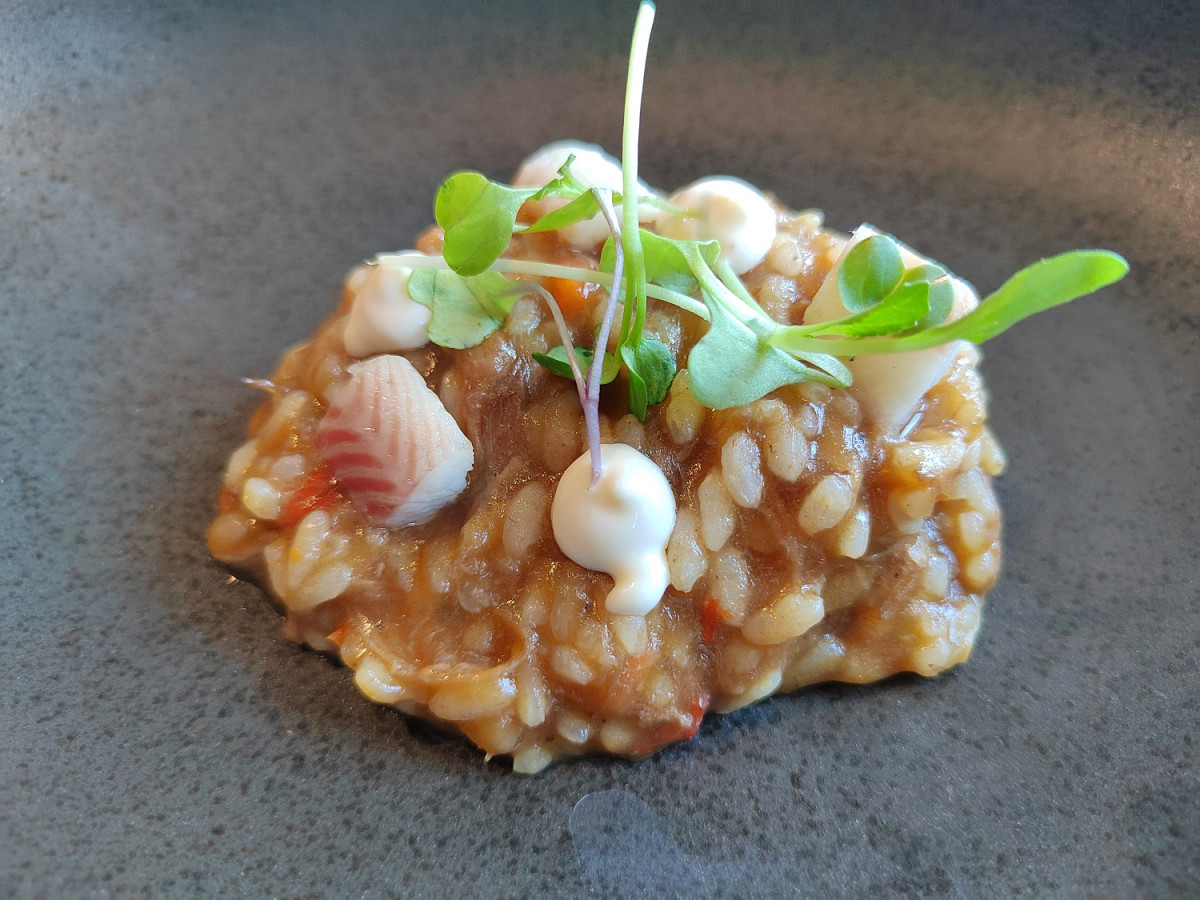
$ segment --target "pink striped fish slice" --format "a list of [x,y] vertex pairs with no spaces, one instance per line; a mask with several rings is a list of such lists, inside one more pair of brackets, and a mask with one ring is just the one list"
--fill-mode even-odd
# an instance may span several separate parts
[[371,523],[393,527],[425,523],[463,491],[474,462],[473,447],[441,401],[407,359],[397,355],[379,355],[349,367],[350,379],[329,392],[327,411],[317,428],[315,446],[336,477],[339,485]]

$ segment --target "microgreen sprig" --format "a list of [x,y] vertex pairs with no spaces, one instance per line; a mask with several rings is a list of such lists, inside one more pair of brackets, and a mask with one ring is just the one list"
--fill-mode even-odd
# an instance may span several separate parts
[[[654,5],[643,1],[635,21],[625,97],[621,192],[590,187],[574,176],[571,156],[547,185],[538,189],[509,186],[472,171],[454,173],[440,186],[434,214],[445,235],[442,256],[382,255],[378,263],[413,269],[408,285],[411,298],[431,308],[430,339],[441,346],[460,349],[476,345],[500,327],[518,296],[540,294],[551,310],[563,344],[533,358],[550,371],[574,379],[583,409],[595,480],[599,475],[599,392],[625,371],[630,409],[639,419],[666,396],[677,370],[670,348],[645,333],[648,298],[669,304],[710,323],[687,357],[691,392],[706,407],[721,409],[747,404],[784,385],[810,380],[836,387],[849,387],[853,375],[841,360],[867,354],[915,351],[957,340],[986,341],[1024,318],[1112,284],[1129,271],[1126,261],[1108,250],[1080,250],[1048,258],[1019,271],[968,314],[948,322],[955,294],[951,274],[936,262],[907,267],[898,241],[877,233],[853,245],[838,267],[836,286],[847,316],[819,323],[786,326],[770,318],[720,256],[718,243],[671,239],[639,226],[639,208],[651,204],[678,215],[687,213],[639,190],[637,171],[641,97]],[[611,231],[594,270],[503,256],[515,234],[555,231],[599,215]],[[574,348],[568,326],[552,295],[539,285],[507,275],[564,278],[605,287],[606,306],[593,348]],[[528,225],[516,222],[524,204],[546,199],[564,201]],[[615,346],[608,349],[615,324]]]

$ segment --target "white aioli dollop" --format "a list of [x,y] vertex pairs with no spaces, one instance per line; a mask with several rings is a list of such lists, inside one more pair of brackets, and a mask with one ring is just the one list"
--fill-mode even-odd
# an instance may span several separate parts
[[[347,352],[353,357],[364,357],[379,353],[390,353],[421,348],[429,342],[428,327],[432,315],[429,309],[411,299],[407,291],[407,283],[412,271],[411,267],[375,265],[371,267],[354,298],[343,338]],[[410,250],[398,255],[425,256],[417,251]]]
[[[924,350],[898,353],[863,355],[845,361],[853,376],[851,390],[869,419],[887,434],[901,431],[914,415],[922,397],[946,375],[961,345],[958,341]],[[848,315],[840,296],[837,277],[843,260],[854,244],[881,233],[865,223],[855,231],[814,297],[805,314],[804,324],[816,324]],[[957,320],[978,305],[978,296],[970,284],[954,275],[950,279],[953,292],[953,305],[947,321]],[[910,268],[932,262],[905,245],[897,242],[904,265]]]
[[[515,187],[540,188],[556,178],[559,170],[571,155],[575,156],[571,171],[575,178],[588,188],[601,188],[621,192],[623,187],[621,164],[597,145],[570,140],[564,140],[549,144],[536,151],[521,164],[512,180]],[[593,249],[609,237],[611,232],[602,215],[598,213],[592,217],[561,229],[560,233],[569,244],[578,249]],[[565,205],[564,199],[546,199],[538,202],[534,208],[539,216]],[[639,208],[639,218],[643,223],[655,221],[659,209],[647,205]],[[646,193],[653,192],[639,181],[639,188]],[[620,219],[621,204],[616,204],[615,209]]]
[[606,444],[601,447],[602,470],[598,485],[592,487],[590,450],[573,462],[561,476],[552,502],[551,515],[554,537],[564,554],[583,567],[608,573],[617,582],[605,600],[608,612],[621,615],[645,615],[659,603],[670,581],[665,551],[677,518],[674,494],[659,466],[632,447],[624,444]]
[[674,193],[669,199],[669,203],[686,211],[667,218],[661,225],[661,234],[672,239],[695,240],[717,240],[721,248],[720,258],[726,261],[737,275],[743,274],[763,261],[771,247],[777,231],[775,210],[761,193],[744,181],[724,176],[714,176],[702,179]]

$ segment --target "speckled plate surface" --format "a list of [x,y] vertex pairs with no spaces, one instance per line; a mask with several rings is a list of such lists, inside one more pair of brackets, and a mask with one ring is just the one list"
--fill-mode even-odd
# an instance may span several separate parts
[[505,177],[531,148],[566,135],[618,146],[624,62],[634,4],[15,2],[0,12],[0,427],[0,894],[23,896],[481,896],[671,894],[1182,896],[1200,893],[1200,567],[1197,529],[1200,355],[1200,6],[1165,3],[686,4],[661,3],[648,74],[642,156],[646,179],[667,188],[715,171],[738,174],[848,229],[865,220],[892,231],[986,289],[1034,258],[1074,246],[1106,246],[1127,254],[1134,271],[1120,286],[1019,327],[986,349],[995,427],[1012,458],[999,489],[1007,514],[1006,562],[973,660],[946,678],[810,690],[706,723],[696,739],[641,763],[589,760],[526,778],[357,695],[347,671],[286,641],[271,605],[208,558],[203,539],[221,469],[257,399],[237,379],[269,373],[284,346],[307,336],[333,306],[343,272],[377,250],[405,247],[427,222],[438,179],[460,165]]

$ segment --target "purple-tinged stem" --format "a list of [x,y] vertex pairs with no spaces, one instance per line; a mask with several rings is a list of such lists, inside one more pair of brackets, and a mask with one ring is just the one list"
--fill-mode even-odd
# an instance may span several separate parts
[[579,367],[569,330],[559,306],[551,293],[539,285],[531,285],[543,298],[551,312],[563,345],[567,352],[568,361],[577,389],[581,404],[586,407],[587,391],[583,373]]
[[591,454],[593,487],[599,482],[601,471],[598,408],[604,358],[612,326],[622,289],[624,255],[621,237],[621,226],[611,202],[611,196],[608,192],[594,191],[601,211],[613,235],[614,253],[613,283],[609,293],[604,316],[596,339],[594,356],[588,373],[587,396],[584,405],[585,422],[588,428],[588,438]]

